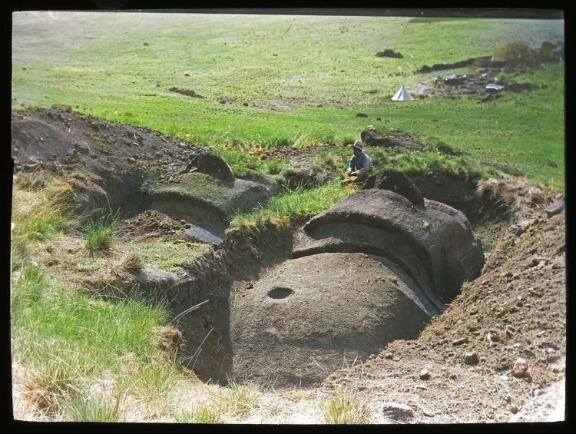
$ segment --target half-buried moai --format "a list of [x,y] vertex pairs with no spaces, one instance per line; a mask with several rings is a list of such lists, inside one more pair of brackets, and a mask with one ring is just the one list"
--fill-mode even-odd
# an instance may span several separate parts
[[335,370],[365,359],[394,340],[416,338],[432,316],[437,314],[457,295],[463,282],[475,278],[480,274],[484,261],[481,245],[473,236],[469,223],[464,214],[444,204],[424,199],[423,203],[388,190],[372,189],[357,192],[309,221],[297,238],[291,259],[274,269],[237,302],[231,314],[231,334],[234,357],[234,377],[239,380],[279,386],[318,384]]

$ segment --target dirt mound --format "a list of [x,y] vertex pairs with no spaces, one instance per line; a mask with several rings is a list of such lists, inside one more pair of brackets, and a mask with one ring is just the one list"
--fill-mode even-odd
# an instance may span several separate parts
[[421,150],[427,147],[427,145],[418,139],[418,137],[410,133],[392,130],[385,133],[380,132],[372,126],[369,126],[361,132],[361,138],[364,143],[370,146],[393,147],[397,147],[415,150]]
[[205,97],[195,92],[194,90],[190,89],[182,89],[174,87],[171,87],[169,90],[173,92],[179,93],[190,97],[204,99]]
[[376,53],[376,57],[380,57],[397,58],[403,58],[403,55],[399,52],[397,52],[392,49],[384,49],[386,50]]
[[162,213],[155,210],[147,210],[142,213],[121,221],[119,231],[119,235],[126,240],[135,241],[142,241],[150,239],[169,240],[176,234],[191,226],[190,224],[183,220],[177,221]]
[[471,73],[465,75],[459,74],[451,74],[441,77],[435,77],[434,79],[421,83],[414,88],[412,92],[413,96],[417,98],[434,97],[458,98],[464,96],[470,96],[480,100],[482,102],[496,99],[502,96],[501,92],[515,92],[515,93],[540,89],[540,86],[530,83],[518,83],[510,81],[500,77],[497,70],[488,69],[484,69],[477,72]]
[[516,414],[512,417],[511,422],[556,422],[565,420],[565,391],[566,385],[564,379],[542,391],[542,393],[535,396]]
[[105,191],[113,208],[132,206],[136,208],[140,190],[146,178],[169,177],[185,168],[196,148],[190,145],[142,128],[108,122],[87,116],[83,116],[61,109],[28,109],[12,111],[12,153],[17,171],[31,165],[40,165],[49,170],[64,174],[78,172],[98,176],[97,185]]
[[231,319],[231,329],[234,357],[234,375],[238,380],[278,386],[297,385],[305,386],[319,383],[331,372],[343,366],[343,359],[351,364],[357,359],[363,360],[387,342],[400,338],[415,337],[430,316],[414,302],[413,283],[406,275],[403,280],[385,265],[385,259],[363,254],[338,253],[317,255],[285,262],[256,283],[234,307]]
[[506,62],[500,61],[495,61],[491,60],[491,56],[482,56],[484,57],[470,58],[462,61],[451,63],[447,63],[435,64],[431,66],[424,65],[416,72],[421,73],[428,73],[436,71],[457,69],[462,68],[468,66],[475,66],[487,68],[500,68],[506,65]]
[[188,171],[195,167],[198,171],[212,176],[224,182],[233,183],[235,179],[234,175],[231,169],[224,160],[217,156],[206,152],[198,152],[192,156],[188,166],[185,170]]
[[294,251],[295,256],[301,256],[330,251],[362,251],[386,257],[399,265],[416,280],[429,298],[449,302],[457,293],[463,281],[477,277],[484,262],[482,248],[473,235],[468,221],[462,213],[442,203],[426,200],[424,209],[417,208],[407,199],[391,191],[371,189],[361,191],[343,200],[331,209],[311,219],[304,227],[307,237]]
[[81,194],[98,199],[88,203],[105,201],[113,208],[121,208],[127,214],[138,213],[148,209],[156,209],[176,219],[183,219],[201,226],[214,226],[223,233],[227,218],[235,209],[247,210],[278,191],[278,186],[270,181],[264,182],[236,179],[228,166],[221,158],[201,151],[198,147],[169,138],[148,130],[127,125],[116,124],[72,113],[68,108],[34,109],[12,111],[12,148],[17,171],[38,165],[74,180]]
[[[379,354],[361,366],[334,374],[329,381],[358,391],[360,398],[368,402],[393,395],[397,402],[412,406],[425,423],[478,422],[507,422],[542,388],[563,378],[566,341],[565,216],[560,214],[547,219],[542,210],[526,209],[522,211],[530,223],[526,226],[512,225],[491,254],[480,277],[464,286],[462,291],[441,316],[425,329],[416,341],[398,341],[391,344]],[[525,371],[513,369],[519,358],[524,358],[527,367]],[[428,376],[422,379],[419,372],[423,369],[428,369]]]

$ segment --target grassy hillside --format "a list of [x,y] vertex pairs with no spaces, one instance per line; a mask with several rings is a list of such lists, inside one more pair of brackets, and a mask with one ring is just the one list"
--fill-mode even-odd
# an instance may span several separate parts
[[[497,45],[519,39],[538,47],[543,40],[563,41],[563,22],[556,20],[529,20],[459,19],[437,20],[379,17],[274,16],[101,13],[65,13],[51,14],[18,13],[13,15],[13,104],[49,106],[55,103],[72,105],[78,111],[112,120],[144,126],[200,143],[257,143],[264,147],[280,144],[327,142],[343,143],[354,139],[368,123],[382,129],[397,128],[428,137],[435,137],[469,153],[480,161],[505,164],[517,168],[530,177],[556,187],[563,186],[564,168],[564,90],[563,65],[550,66],[514,77],[515,81],[546,84],[546,89],[511,95],[483,105],[466,98],[455,100],[432,98],[399,105],[389,99],[402,82],[409,88],[435,75],[414,73],[421,65],[463,60],[470,57],[493,54]],[[388,47],[404,54],[402,59],[380,58],[374,55]],[[205,98],[194,98],[177,93],[170,88],[193,90]],[[367,113],[369,118],[356,118],[358,111]]]

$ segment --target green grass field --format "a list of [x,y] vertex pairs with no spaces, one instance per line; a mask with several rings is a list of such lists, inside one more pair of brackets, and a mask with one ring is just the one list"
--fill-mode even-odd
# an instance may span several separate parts
[[[414,73],[421,65],[459,61],[473,56],[492,55],[498,45],[512,41],[524,41],[537,48],[545,40],[556,42],[564,39],[562,20],[472,19],[420,19],[381,17],[282,16],[114,13],[79,13],[37,14],[30,12],[13,14],[13,104],[48,106],[56,103],[71,105],[77,111],[120,122],[143,126],[199,143],[257,143],[264,147],[301,141],[343,143],[355,138],[368,123],[382,129],[396,128],[439,139],[470,154],[481,162],[506,164],[545,184],[561,189],[564,181],[564,86],[563,63],[520,74],[513,80],[547,85],[545,89],[512,95],[483,105],[466,98],[454,100],[430,98],[405,104],[390,102],[390,97],[403,82],[408,88],[435,75]],[[389,47],[404,54],[403,59],[379,58],[374,54]],[[192,90],[206,98],[192,98],[168,90],[173,87]],[[218,98],[229,98],[232,104],[219,104]],[[356,118],[358,110],[367,113],[369,118]]]

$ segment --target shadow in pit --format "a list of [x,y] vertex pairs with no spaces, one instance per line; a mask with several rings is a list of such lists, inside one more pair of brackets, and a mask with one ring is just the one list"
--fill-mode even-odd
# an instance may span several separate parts
[[236,281],[251,280],[257,279],[262,269],[285,260],[290,257],[292,250],[292,232],[287,230],[279,231],[275,226],[271,225],[257,232],[241,231],[231,234],[223,244],[221,249],[214,250],[197,265],[186,270],[187,276],[148,292],[148,297],[166,304],[172,315],[170,324],[182,333],[183,342],[180,347],[178,361],[187,368],[192,370],[201,381],[226,384],[233,374],[233,354],[230,330],[231,305],[230,300],[233,286]]

